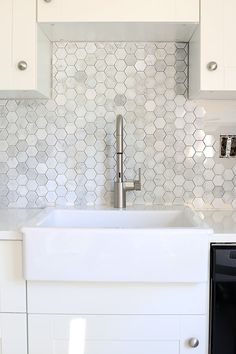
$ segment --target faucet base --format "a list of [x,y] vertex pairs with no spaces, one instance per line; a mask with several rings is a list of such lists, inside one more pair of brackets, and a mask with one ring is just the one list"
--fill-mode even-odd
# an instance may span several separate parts
[[126,192],[123,185],[123,182],[115,182],[114,185],[114,207],[117,208],[125,208],[126,206]]

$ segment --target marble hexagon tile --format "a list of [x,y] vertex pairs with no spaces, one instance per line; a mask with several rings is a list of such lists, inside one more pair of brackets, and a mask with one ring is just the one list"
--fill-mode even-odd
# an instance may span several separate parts
[[213,136],[206,133],[204,129],[204,109],[187,99],[188,69],[188,47],[186,43],[105,43],[55,42],[53,46],[53,94],[51,100],[17,101],[0,101],[0,206],[37,207],[47,205],[84,204],[113,205],[113,183],[115,176],[115,116],[123,113],[125,121],[125,177],[133,179],[137,173],[138,167],[142,168],[142,192],[128,192],[128,203],[133,204],[173,203],[178,204],[189,203],[197,207],[209,207],[220,208],[226,205],[236,207],[236,165],[228,170],[218,158],[219,145]]

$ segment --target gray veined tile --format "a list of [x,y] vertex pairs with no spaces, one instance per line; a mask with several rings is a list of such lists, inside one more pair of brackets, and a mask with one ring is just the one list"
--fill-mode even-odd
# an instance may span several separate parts
[[116,105],[119,106],[124,106],[127,100],[128,99],[124,96],[126,95],[121,94],[117,94],[114,99]]
[[234,161],[228,169],[218,159],[219,144],[215,137],[204,130],[205,108],[187,99],[187,66],[188,46],[184,43],[111,43],[61,42],[53,44],[53,88],[52,99],[47,101],[0,101],[0,184],[1,206],[40,206],[44,205],[73,203],[82,204],[111,204],[113,200],[113,181],[115,174],[114,124],[116,114],[123,114],[125,118],[125,166],[128,176],[134,178],[134,170],[138,165],[143,167],[143,189],[139,194],[129,193],[129,203],[145,203],[162,202],[175,203],[188,202],[197,207],[203,207],[204,203],[217,207],[225,205],[236,205],[234,191],[236,182]]
[[[125,58],[126,54],[126,50],[123,48],[118,48],[115,53],[116,58],[119,60],[123,60]],[[137,54],[137,51],[136,52]]]

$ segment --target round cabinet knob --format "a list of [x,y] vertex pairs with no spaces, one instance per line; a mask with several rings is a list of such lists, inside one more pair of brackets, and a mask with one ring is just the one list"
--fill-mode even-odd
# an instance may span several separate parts
[[27,68],[27,62],[23,61],[20,61],[18,64],[18,69],[22,71],[26,70]]
[[209,71],[213,71],[217,70],[218,66],[218,64],[216,62],[212,61],[213,62],[209,62],[207,66],[207,67]]
[[52,1],[50,0],[43,0],[47,3],[50,3]]
[[196,338],[190,338],[188,342],[188,343],[191,348],[195,348],[198,347],[199,343],[199,340]]

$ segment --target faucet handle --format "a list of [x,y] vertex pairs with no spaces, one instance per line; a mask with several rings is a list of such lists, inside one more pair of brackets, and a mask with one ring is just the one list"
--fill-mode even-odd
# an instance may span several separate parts
[[137,190],[141,190],[141,168],[139,168],[138,171],[138,180],[135,180],[134,183],[134,189]]

